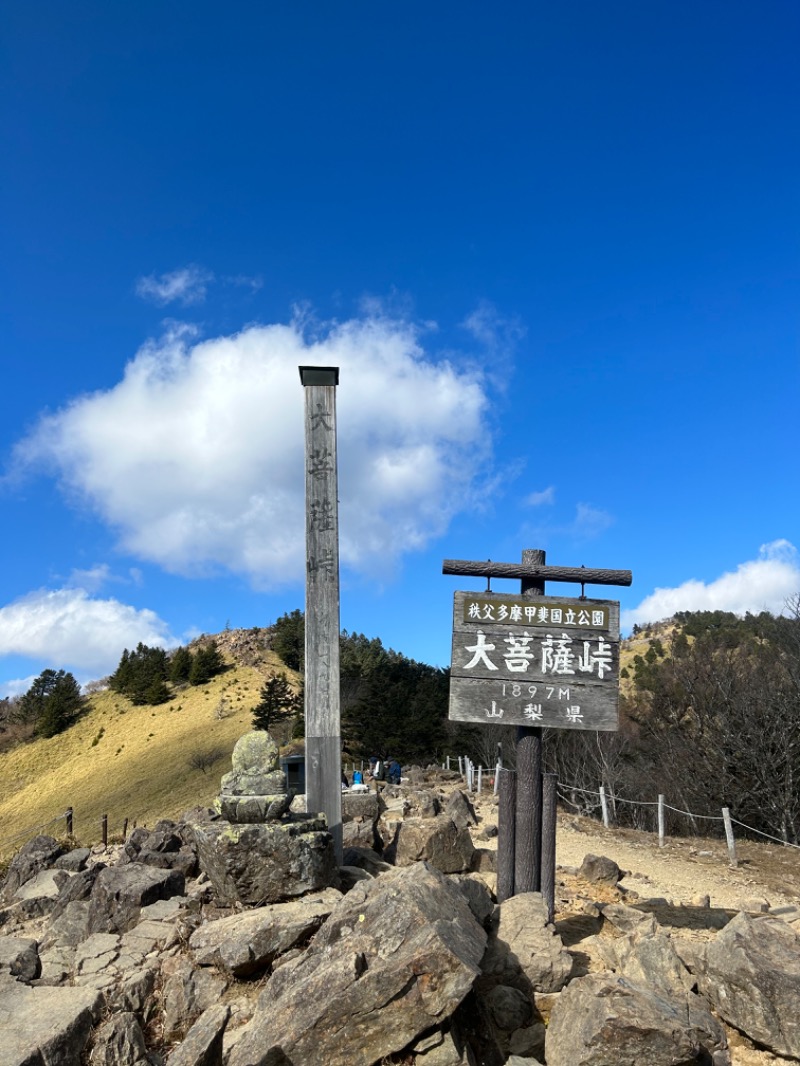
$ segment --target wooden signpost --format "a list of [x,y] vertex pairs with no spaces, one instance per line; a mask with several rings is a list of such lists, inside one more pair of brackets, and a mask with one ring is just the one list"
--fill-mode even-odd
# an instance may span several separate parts
[[606,600],[572,600],[562,597],[527,598],[492,592],[471,593],[455,592],[449,717],[456,721],[572,729],[613,730],[617,729],[619,654],[619,603]]
[[[521,564],[445,560],[443,574],[487,577],[517,578],[521,581],[520,595],[486,592],[455,592],[449,718],[460,722],[517,725],[516,776],[501,770],[498,864],[498,901],[520,892],[543,891],[552,918],[554,900],[556,780],[550,774],[543,793],[542,727],[587,730],[617,730],[618,720],[619,638],[619,602],[584,597],[585,584],[631,585],[631,571],[597,570],[546,566],[543,550],[524,550]],[[580,598],[545,596],[545,581],[580,582]],[[541,878],[544,839],[546,879]],[[513,809],[514,825],[508,824]]]
[[339,866],[342,862],[341,753],[339,632],[340,628],[338,508],[336,430],[336,387],[338,383],[338,367],[299,367],[305,397],[306,576],[305,633],[305,721],[306,805],[309,812],[322,812],[326,815]]

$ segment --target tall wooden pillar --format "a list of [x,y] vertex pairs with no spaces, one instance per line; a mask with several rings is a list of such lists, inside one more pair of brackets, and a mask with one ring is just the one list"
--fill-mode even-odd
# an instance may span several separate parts
[[342,863],[341,755],[339,634],[340,628],[337,447],[336,442],[336,391],[339,373],[337,367],[299,367],[305,396],[306,578],[305,629],[305,743],[307,809],[309,813],[324,812],[333,839],[338,865]]
[[[516,756],[517,774],[514,894],[541,890],[542,782],[542,728],[521,726],[517,730]],[[522,595],[533,599],[545,594],[545,579],[527,578],[522,580],[521,589]],[[523,565],[545,566],[545,552],[537,549],[525,549],[522,554]]]

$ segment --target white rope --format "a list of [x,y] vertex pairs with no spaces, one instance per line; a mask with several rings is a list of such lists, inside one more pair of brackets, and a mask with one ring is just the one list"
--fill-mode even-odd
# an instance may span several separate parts
[[49,821],[25,830],[10,837],[4,838],[0,841],[0,847],[27,836],[30,839],[32,839],[32,834],[35,834],[37,830],[45,828],[65,818],[68,812],[66,811],[62,814],[55,817]]

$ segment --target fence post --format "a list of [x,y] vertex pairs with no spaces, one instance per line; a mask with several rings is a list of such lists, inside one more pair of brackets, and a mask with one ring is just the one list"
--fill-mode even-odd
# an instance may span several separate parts
[[665,797],[663,794],[659,794],[658,799],[658,827],[659,847],[663,847],[665,842],[665,809],[664,811]]
[[67,808],[65,813],[66,825],[66,832],[68,836],[72,836],[73,832],[73,807],[71,806]]
[[103,813],[101,820],[101,837],[103,845],[107,847],[108,839],[108,815]]
[[730,811],[728,807],[722,807],[722,813],[729,855],[729,864],[731,868],[737,868],[738,863],[736,855],[735,841]]
[[493,794],[496,795],[498,794],[499,786],[499,779],[502,768],[502,764],[498,762],[495,768],[495,772]]
[[128,818],[125,818],[123,824],[123,833],[122,831],[123,841],[127,839]]
[[608,808],[604,785],[600,784],[599,789],[600,800],[601,804],[602,816],[604,827],[609,828],[609,821]]
[[482,767],[483,766],[479,765],[477,773],[477,791],[480,795],[482,788]]

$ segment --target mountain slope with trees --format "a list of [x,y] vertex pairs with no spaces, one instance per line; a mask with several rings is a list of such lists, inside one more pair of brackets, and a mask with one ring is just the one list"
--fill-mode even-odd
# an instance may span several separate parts
[[[688,613],[638,631],[623,644],[620,730],[607,733],[558,730],[545,731],[545,769],[558,774],[562,796],[580,810],[598,813],[597,790],[602,783],[617,824],[652,829],[652,805],[660,791],[668,794],[670,803],[696,816],[667,830],[705,832],[724,804],[744,825],[800,844],[800,612],[797,602],[789,616],[736,616],[722,612]],[[121,684],[82,696],[73,677],[62,670],[45,670],[23,699],[5,705],[5,715],[16,714],[30,739],[0,753],[0,848],[9,836],[46,823],[73,805],[77,824],[99,827],[100,816],[107,812],[112,833],[128,822],[176,816],[188,807],[213,801],[236,739],[260,721],[283,742],[302,735],[301,677],[293,663],[302,665],[303,613],[293,610],[267,629],[225,631],[167,655],[142,646],[124,654],[120,664],[123,679],[133,663],[148,666],[126,695]],[[410,659],[361,634],[342,632],[340,644],[342,728],[345,760],[391,755],[403,763],[441,761],[447,755],[466,755],[486,768],[494,767],[501,745],[505,766],[513,766],[514,730],[507,727],[458,725],[447,721],[449,672]],[[192,668],[199,658],[214,662],[211,679],[192,685]],[[158,684],[167,689],[165,702],[148,703]],[[270,682],[284,674],[287,691],[271,692]]]

